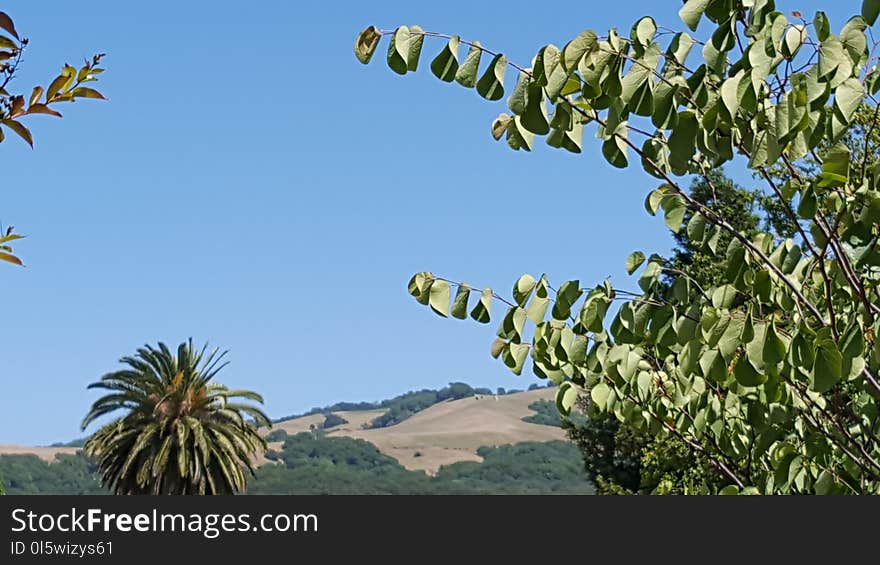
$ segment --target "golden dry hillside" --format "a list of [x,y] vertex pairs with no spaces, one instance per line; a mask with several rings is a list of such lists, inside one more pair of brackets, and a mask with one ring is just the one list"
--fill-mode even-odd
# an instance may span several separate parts
[[[565,440],[565,434],[561,428],[525,422],[521,419],[534,413],[528,406],[540,399],[553,400],[555,390],[546,388],[502,396],[482,395],[438,403],[393,426],[376,429],[363,429],[373,419],[383,414],[385,410],[347,411],[334,412],[349,422],[326,430],[328,436],[344,436],[362,439],[373,443],[382,452],[395,458],[408,469],[435,472],[442,465],[463,461],[481,461],[476,450],[482,446],[502,445],[530,441]],[[19,454],[32,453],[50,462],[59,453],[76,453],[80,448],[66,447],[31,447],[12,445],[0,445],[0,454]],[[283,430],[290,435],[307,431],[323,422],[323,414],[315,414],[278,423],[271,430]],[[270,449],[280,449],[281,442],[270,443]],[[269,463],[267,459],[260,457],[260,462]]]
[[[526,423],[521,419],[534,413],[527,406],[540,399],[553,400],[555,389],[540,389],[505,396],[483,395],[439,403],[424,410],[396,425],[377,429],[363,429],[362,426],[381,414],[381,410],[336,413],[350,422],[327,430],[327,436],[346,436],[366,440],[377,446],[380,451],[395,458],[408,469],[435,472],[440,466],[460,461],[481,461],[476,452],[480,446],[509,444],[527,441],[549,441],[566,439],[562,428]],[[308,431],[311,424],[319,424],[323,419],[323,415],[311,415],[278,424],[274,429],[282,429],[290,433]]]

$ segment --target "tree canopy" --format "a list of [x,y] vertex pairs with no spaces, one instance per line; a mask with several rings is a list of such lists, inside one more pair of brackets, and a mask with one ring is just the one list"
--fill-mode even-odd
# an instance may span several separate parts
[[[581,154],[585,127],[594,127],[605,160],[621,169],[635,162],[659,183],[646,194],[645,207],[704,254],[723,259],[725,269],[704,285],[660,255],[636,251],[625,260],[629,274],[638,273],[636,291],[604,281],[589,287],[574,279],[554,286],[547,275],[525,274],[514,283],[510,299],[490,288],[481,289],[424,271],[411,277],[409,293],[440,316],[490,323],[494,305],[504,307],[491,353],[518,375],[530,358],[532,372],[557,384],[558,409],[569,413],[581,390],[589,392],[591,415],[610,414],[631,430],[674,438],[705,458],[723,477],[722,493],[880,493],[880,441],[877,437],[880,359],[880,285],[880,163],[875,162],[879,80],[877,46],[870,32],[880,13],[880,0],[863,0],[860,11],[835,32],[822,11],[809,20],[798,12],[783,15],[772,0],[686,0],[677,14],[689,32],[660,28],[650,15],[637,20],[626,37],[613,28],[603,35],[587,29],[560,48],[551,44],[540,48],[528,67],[474,42],[408,25],[383,31],[371,25],[360,33],[353,48],[360,62],[369,63],[383,37],[388,39],[387,64],[398,75],[416,71],[425,41],[442,41],[429,70],[442,81],[458,83],[492,102],[506,98],[507,108],[491,125],[492,136],[516,150],[530,151],[540,135],[549,146]],[[709,206],[684,189],[684,179],[696,177],[716,192],[714,170],[731,161],[741,161],[764,183],[763,196],[793,229],[781,236],[761,227],[737,225],[727,211]],[[854,152],[845,142],[858,127],[867,127],[862,150]],[[868,107],[866,126],[859,125],[858,110]],[[510,67],[516,76],[511,90],[505,79]]]

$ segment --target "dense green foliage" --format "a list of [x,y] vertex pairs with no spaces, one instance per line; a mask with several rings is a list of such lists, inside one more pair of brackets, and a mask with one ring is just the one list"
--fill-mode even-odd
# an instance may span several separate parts
[[[585,468],[600,494],[699,494],[716,492],[723,483],[716,470],[706,463],[705,458],[696,453],[676,437],[655,436],[623,426],[612,416],[607,414],[585,422],[566,421],[564,426],[570,439],[576,442],[584,457]],[[787,219],[774,216],[761,209],[762,202],[757,191],[749,191],[736,184],[719,170],[709,172],[708,179],[697,178],[690,188],[691,197],[702,204],[723,214],[740,232],[753,235],[763,218],[765,224],[783,223]],[[671,273],[685,273],[700,287],[712,286],[722,279],[727,266],[723,259],[706,253],[684,231],[674,235],[676,244],[669,267]],[[580,395],[579,404],[584,412],[589,412],[589,396]],[[722,234],[720,245],[729,245],[731,236]]]
[[348,423],[348,421],[340,416],[331,412],[326,414],[321,426],[325,430],[330,428]]
[[[356,439],[302,433],[287,437],[283,449],[268,455],[280,464],[261,466],[250,481],[246,492],[252,494],[588,494],[594,492],[583,471],[577,448],[567,442],[527,443],[495,447],[483,447],[478,452],[484,459],[483,463],[467,462],[444,466],[436,477],[403,468],[396,460],[381,453],[370,443]],[[100,484],[100,476],[94,463],[80,453],[75,456],[60,456],[57,462],[49,464],[32,455],[0,455],[0,470],[6,477],[9,494],[109,494]]]
[[370,428],[381,428],[390,426],[400,423],[416,413],[440,402],[451,400],[456,400],[476,395],[475,389],[464,383],[450,383],[450,385],[437,391],[429,390],[413,391],[399,396],[386,403],[382,407],[387,409],[386,413],[374,419],[370,424]]
[[[533,372],[558,384],[557,405],[566,414],[583,391],[590,391],[590,416],[610,415],[632,431],[675,438],[703,456],[724,478],[723,493],[880,493],[880,339],[880,165],[871,158],[880,149],[872,140],[880,81],[877,43],[869,31],[879,18],[880,0],[862,0],[861,13],[833,32],[825,13],[817,12],[811,21],[777,12],[774,0],[686,0],[678,14],[689,31],[707,33],[701,40],[684,31],[661,30],[649,15],[635,22],[628,37],[584,31],[561,48],[549,44],[539,50],[529,67],[516,65],[479,44],[409,26],[388,30],[366,27],[355,41],[355,56],[368,64],[383,37],[389,37],[387,64],[398,75],[416,71],[426,37],[446,39],[429,70],[442,81],[454,81],[491,101],[504,99],[507,66],[516,69],[515,85],[491,131],[515,150],[531,150],[538,135],[551,146],[580,154],[586,125],[595,125],[604,158],[615,168],[629,167],[632,155],[645,172],[663,183],[647,195],[644,208],[652,215],[661,214],[671,231],[683,231],[700,251],[725,260],[726,268],[705,288],[684,272],[671,272],[667,258],[636,251],[625,262],[630,275],[640,270],[637,293],[605,282],[590,288],[575,280],[552,285],[547,276],[522,275],[513,285],[512,299],[423,271],[412,276],[410,295],[439,315],[489,323],[494,302],[506,305],[491,353],[518,375],[530,356]],[[713,189],[713,171],[738,159],[763,181],[761,203],[772,216],[788,219],[792,237],[779,237],[766,229],[738,229],[726,213],[696,200],[684,187],[682,177],[698,176]],[[859,109],[867,106],[873,116],[863,150],[854,151],[844,143],[859,126]],[[459,63],[459,45],[469,45],[468,55]],[[492,56],[488,66],[479,69],[483,54]],[[678,448],[663,453],[675,459]]]
[[55,461],[49,463],[32,454],[14,455],[0,455],[0,476],[4,477],[7,494],[109,494],[108,490],[102,487],[96,465],[79,452],[75,455],[58,455]]
[[554,402],[542,399],[531,403],[528,408],[536,413],[521,419],[526,422],[543,425],[562,427],[562,417]]
[[49,447],[84,447],[87,441],[88,441],[88,437],[80,438],[66,442],[60,442],[52,443]]
[[594,490],[583,472],[580,457],[576,448],[568,442],[531,442],[495,447],[484,447],[477,450],[484,462],[463,462],[445,466],[433,477],[421,471],[408,471],[394,459],[379,452],[374,445],[362,440],[301,433],[287,438],[281,451],[270,456],[281,464],[260,467],[247,490],[253,494],[589,494]]
[[[281,422],[305,416],[317,414],[325,414],[342,411],[360,411],[385,409],[386,413],[371,421],[371,428],[379,428],[391,426],[401,422],[416,413],[440,402],[465,398],[476,395],[489,395],[493,394],[490,389],[482,387],[474,388],[463,382],[454,382],[438,390],[428,389],[412,391],[378,402],[341,402],[322,408],[314,408],[302,414],[288,416],[274,421]],[[507,395],[518,391],[510,390]]]
[[104,484],[118,494],[230,494],[244,490],[247,482],[246,472],[254,473],[254,457],[267,448],[254,423],[245,420],[246,415],[262,425],[269,425],[269,420],[257,407],[234,400],[240,398],[262,403],[260,395],[246,390],[232,390],[212,380],[226,364],[223,360],[226,352],[197,350],[190,340],[180,344],[175,355],[161,342],[157,349],[149,345],[139,349],[134,357],[123,357],[120,361],[128,368],[107,374],[88,387],[103,389],[109,392],[96,401],[84,419],[82,429],[104,415],[122,411],[124,415],[103,426],[87,440],[85,453],[96,460]]

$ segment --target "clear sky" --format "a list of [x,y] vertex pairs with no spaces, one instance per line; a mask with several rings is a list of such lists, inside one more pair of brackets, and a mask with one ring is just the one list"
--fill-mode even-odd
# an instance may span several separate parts
[[[533,153],[514,152],[489,137],[490,123],[505,104],[484,102],[474,91],[436,81],[426,66],[443,43],[426,41],[420,72],[400,78],[384,65],[384,41],[371,66],[360,66],[351,52],[356,33],[370,23],[386,29],[408,23],[477,40],[524,64],[548,41],[560,45],[587,27],[602,32],[614,25],[626,33],[637,18],[649,12],[663,25],[679,28],[678,2],[587,2],[569,11],[559,4],[472,2],[129,2],[88,0],[79,2],[5,2],[2,7],[31,42],[17,88],[49,83],[65,61],[75,65],[95,52],[107,52],[100,87],[110,102],[82,101],[63,107],[64,119],[38,116],[28,122],[37,138],[35,151],[8,135],[0,150],[3,183],[0,221],[29,236],[15,247],[28,268],[0,265],[3,297],[0,318],[0,443],[42,444],[79,437],[79,422],[98,393],[85,388],[142,344],[164,341],[172,346],[189,337],[228,349],[231,363],[217,380],[263,393],[269,416],[278,417],[341,400],[376,400],[421,387],[438,388],[455,379],[488,387],[525,388],[538,380],[532,375],[514,376],[487,354],[496,327],[439,318],[408,296],[405,285],[413,272],[425,270],[506,292],[522,272],[592,285],[611,275],[623,288],[636,286],[625,278],[624,260],[632,250],[667,253],[672,242],[661,221],[643,212],[642,199],[657,183],[635,168],[622,172],[605,163],[588,132],[580,157],[539,144]],[[781,11],[827,9],[837,30],[859,2],[780,1]]]

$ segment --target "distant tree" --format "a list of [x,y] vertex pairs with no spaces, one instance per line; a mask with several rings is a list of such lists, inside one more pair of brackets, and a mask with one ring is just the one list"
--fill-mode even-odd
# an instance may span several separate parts
[[331,412],[325,415],[325,418],[322,424],[322,428],[326,430],[330,428],[348,423],[348,421],[340,416]]
[[450,385],[438,391],[437,397],[441,401],[449,399],[455,400],[468,397],[474,395],[474,389],[465,383],[457,382],[448,384]]
[[288,436],[287,431],[280,429],[278,429],[271,432],[264,437],[264,439],[267,443],[271,442],[284,441]]
[[268,419],[259,408],[233,400],[240,398],[262,403],[262,396],[247,390],[232,390],[212,380],[227,363],[221,361],[227,352],[195,350],[191,339],[180,344],[175,355],[161,342],[157,349],[149,345],[137,350],[135,357],[124,357],[119,361],[129,368],[107,374],[88,387],[110,391],[95,402],[82,423],[83,429],[102,416],[121,410],[125,415],[103,426],[85,444],[85,454],[96,459],[103,483],[117,494],[230,494],[243,490],[247,482],[245,471],[254,472],[254,456],[266,449],[266,443],[253,424],[245,420],[245,415],[266,426],[271,426]]

